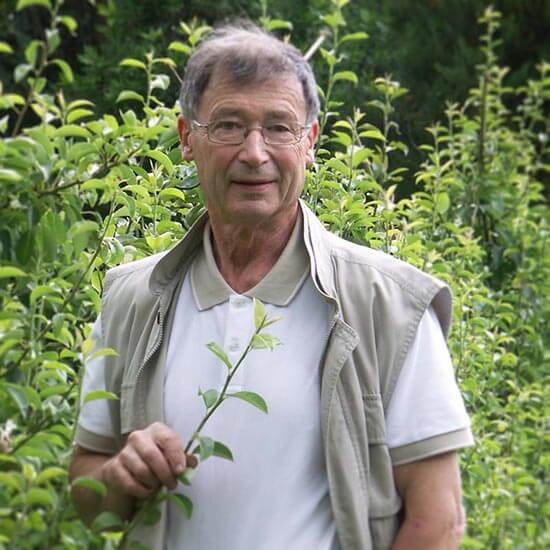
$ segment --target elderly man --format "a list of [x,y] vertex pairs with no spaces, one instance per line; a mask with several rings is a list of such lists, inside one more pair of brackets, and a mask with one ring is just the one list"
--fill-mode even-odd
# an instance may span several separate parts
[[221,343],[231,359],[240,355],[253,330],[253,297],[263,300],[269,315],[280,315],[282,320],[268,329],[284,343],[272,352],[254,352],[232,383],[232,389],[258,391],[271,407],[267,416],[239,400],[228,401],[208,426],[207,434],[228,444],[235,454],[235,463],[213,459],[201,465],[191,487],[184,487],[196,507],[189,521],[168,504],[160,521],[135,536],[159,549],[306,550],[457,549],[464,523],[456,449],[472,443],[469,422],[455,382],[444,336],[450,325],[450,292],[443,283],[390,256],[342,240],[330,234],[299,199],[317,135],[319,102],[313,72],[298,50],[251,25],[221,27],[204,40],[188,61],[181,97],[182,114],[178,121],[183,159],[195,162],[208,211],[172,251],[113,269],[106,275],[102,313],[92,332],[98,345],[116,348],[119,357],[103,357],[87,364],[83,392],[105,388],[120,395],[120,401],[94,401],[84,406],[79,423],[70,476],[93,475],[105,483],[109,491],[104,500],[84,489],[74,489],[75,504],[87,519],[107,508],[131,518],[137,500],[164,486],[172,491],[189,458],[181,450],[204,411],[196,388],[220,387],[224,373],[204,344],[213,340]]

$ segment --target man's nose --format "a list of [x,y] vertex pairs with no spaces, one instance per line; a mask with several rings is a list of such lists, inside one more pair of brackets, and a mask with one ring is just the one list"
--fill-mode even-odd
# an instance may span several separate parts
[[239,155],[238,159],[252,166],[258,166],[268,161],[269,160],[269,156],[265,142],[260,128],[249,128],[240,149]]

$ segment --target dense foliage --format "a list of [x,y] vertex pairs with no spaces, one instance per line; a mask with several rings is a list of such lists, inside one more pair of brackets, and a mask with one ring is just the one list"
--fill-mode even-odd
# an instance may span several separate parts
[[[448,104],[444,121],[429,126],[420,164],[405,169],[407,149],[395,120],[396,106],[407,97],[407,91],[389,77],[375,78],[368,102],[351,111],[337,99],[351,91],[359,79],[347,64],[367,38],[359,31],[349,33],[347,0],[327,1],[321,25],[330,30],[317,56],[323,94],[322,129],[314,165],[307,173],[305,198],[330,229],[344,237],[392,253],[448,281],[454,292],[454,324],[449,343],[478,444],[461,453],[468,528],[464,549],[544,548],[550,544],[544,478],[548,463],[544,416],[544,368],[548,363],[550,292],[547,207],[541,182],[549,175],[549,136],[550,64],[538,63],[538,77],[510,87],[494,53],[501,15],[487,8],[480,22],[483,28],[476,85],[463,103]],[[120,92],[110,113],[98,115],[90,98],[66,100],[64,90],[74,79],[71,65],[58,53],[63,40],[75,40],[78,22],[64,11],[63,0],[19,0],[16,7],[46,26],[32,28],[33,37],[20,49],[0,41],[0,54],[12,64],[18,89],[0,88],[0,376],[0,549],[110,547],[117,541],[116,518],[103,514],[89,530],[77,520],[70,501],[66,468],[71,451],[83,361],[91,354],[90,327],[99,310],[103,276],[107,268],[169,248],[184,235],[203,207],[193,166],[180,160],[176,129],[177,108],[166,92],[181,72],[182,64],[207,28],[196,21],[179,24],[180,36],[164,50],[119,60],[135,84]],[[396,194],[405,177],[416,180],[417,189],[411,197],[398,199]],[[288,22],[270,18],[265,11],[261,22],[268,28],[289,28]],[[87,480],[88,486],[101,492],[103,487]],[[364,114],[378,111],[377,119]]]

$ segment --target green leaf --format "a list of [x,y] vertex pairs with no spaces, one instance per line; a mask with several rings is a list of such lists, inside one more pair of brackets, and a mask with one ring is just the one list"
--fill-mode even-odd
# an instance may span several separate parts
[[228,396],[237,398],[247,402],[253,405],[262,411],[262,412],[267,413],[268,409],[267,405],[264,399],[258,394],[253,392],[247,391],[240,391],[232,394],[227,394]]
[[57,49],[61,41],[60,35],[58,29],[47,29],[46,32],[46,40],[48,53],[51,53]]
[[74,34],[78,27],[78,24],[76,20],[72,17],[68,15],[64,15],[58,18],[59,22],[63,24],[68,29],[71,34]]
[[47,482],[53,479],[67,476],[67,471],[62,468],[53,466],[45,469],[39,473],[34,482],[39,485]]
[[12,398],[16,404],[19,410],[22,417],[26,417],[29,406],[29,404],[26,393],[20,387],[15,384],[7,384],[3,385],[7,392]]
[[177,505],[181,512],[189,519],[191,518],[193,510],[193,504],[191,500],[187,496],[180,493],[175,494],[173,493],[168,495],[167,494],[167,499]]
[[206,347],[216,355],[227,367],[230,370],[234,367],[226,354],[219,346],[216,342],[209,342]]
[[81,109],[75,109],[70,112],[67,116],[67,121],[68,123],[72,123],[82,118],[92,116],[95,114],[92,110],[79,108]]
[[68,124],[63,126],[62,126],[54,131],[53,137],[78,137],[87,138],[91,137],[90,132],[86,129],[80,126],[72,124]]
[[182,482],[183,484],[188,486],[191,485],[192,481],[195,476],[197,472],[197,468],[195,468],[187,467],[184,471],[183,473],[178,476],[178,480]]
[[28,64],[24,63],[25,64],[21,64],[17,65],[14,71],[14,79],[16,83],[21,82],[19,81],[23,80],[32,69],[32,66]]
[[119,64],[120,66],[124,66],[138,68],[147,71],[146,65],[142,62],[136,59],[132,58],[124,58]]
[[212,438],[205,436],[199,436],[199,445],[198,450],[201,462],[213,455],[214,449],[214,441]]
[[26,60],[31,66],[35,66],[38,50],[42,45],[41,41],[36,40],[32,40],[25,49],[24,55]]
[[129,100],[134,100],[138,101],[142,103],[146,103],[144,97],[140,94],[131,90],[124,90],[119,93],[119,94],[116,100],[117,103],[122,101]]
[[255,327],[257,331],[262,325],[266,318],[266,313],[264,304],[258,299],[254,298],[254,317]]
[[172,41],[168,47],[169,50],[184,53],[187,55],[191,54],[192,50],[189,46],[179,41]]
[[211,389],[201,394],[204,402],[207,409],[211,408],[217,401],[219,396],[219,392],[215,389]]
[[219,441],[215,441],[214,443],[213,456],[223,458],[232,461],[234,460],[231,450],[225,445]]
[[77,486],[86,488],[98,493],[101,497],[105,497],[107,493],[107,489],[105,485],[101,482],[93,477],[87,476],[83,476],[75,479],[71,484]]
[[0,168],[0,181],[4,181],[13,182],[19,181],[22,179],[22,175],[16,171],[11,169]]
[[57,65],[61,71],[65,80],[70,83],[74,80],[73,72],[69,64],[65,61],[61,59],[53,59],[50,63]]
[[440,214],[444,214],[449,209],[450,205],[450,200],[448,194],[444,192],[435,194],[435,199],[436,209]]
[[92,531],[97,532],[107,530],[111,530],[114,528],[123,526],[123,522],[121,518],[116,514],[108,511],[104,511],[97,516],[92,523],[91,526]]
[[24,277],[28,276],[28,274],[18,268],[10,266],[1,266],[0,269],[0,279],[2,278],[15,277]]
[[55,497],[53,491],[51,490],[36,488],[32,488],[26,493],[26,497],[25,499],[28,505],[46,506],[47,507],[53,506],[55,503]]
[[252,349],[268,349],[273,350],[276,346],[280,344],[280,342],[278,338],[272,335],[268,334],[260,333],[262,334],[257,334],[253,336],[252,343]]
[[49,0],[18,0],[16,7],[16,11],[20,11],[25,8],[33,6],[41,6],[47,8],[50,12],[52,8]]
[[354,32],[356,33],[352,33],[344,35],[341,40],[341,44],[349,41],[354,41],[363,40],[368,38],[368,34],[364,32]]
[[359,83],[358,82],[358,78],[356,74],[354,72],[350,71],[341,71],[334,74],[334,82],[344,80],[353,82],[355,84]]
[[152,150],[145,153],[145,157],[146,156],[155,160],[161,164],[164,168],[168,175],[172,174],[174,169],[173,164],[169,157],[165,154],[158,150]]
[[104,390],[95,390],[90,392],[85,396],[84,400],[84,404],[98,399],[118,400],[119,398],[115,393]]
[[0,53],[5,53],[9,54],[13,53],[13,50],[11,46],[7,43],[6,42],[0,41]]
[[164,189],[159,193],[159,197],[162,199],[177,199],[183,201],[187,200],[186,199],[184,192],[179,189],[175,188],[166,188],[168,189]]

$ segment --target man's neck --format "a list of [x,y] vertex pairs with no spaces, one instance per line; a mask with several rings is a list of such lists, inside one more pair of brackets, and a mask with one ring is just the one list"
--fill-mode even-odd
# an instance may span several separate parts
[[223,278],[234,291],[241,294],[256,286],[269,272],[275,264],[283,251],[291,235],[299,214],[298,206],[294,214],[278,221],[278,223],[259,223],[255,225],[247,224],[238,225],[230,224],[223,224],[211,218],[212,243],[216,263]]

